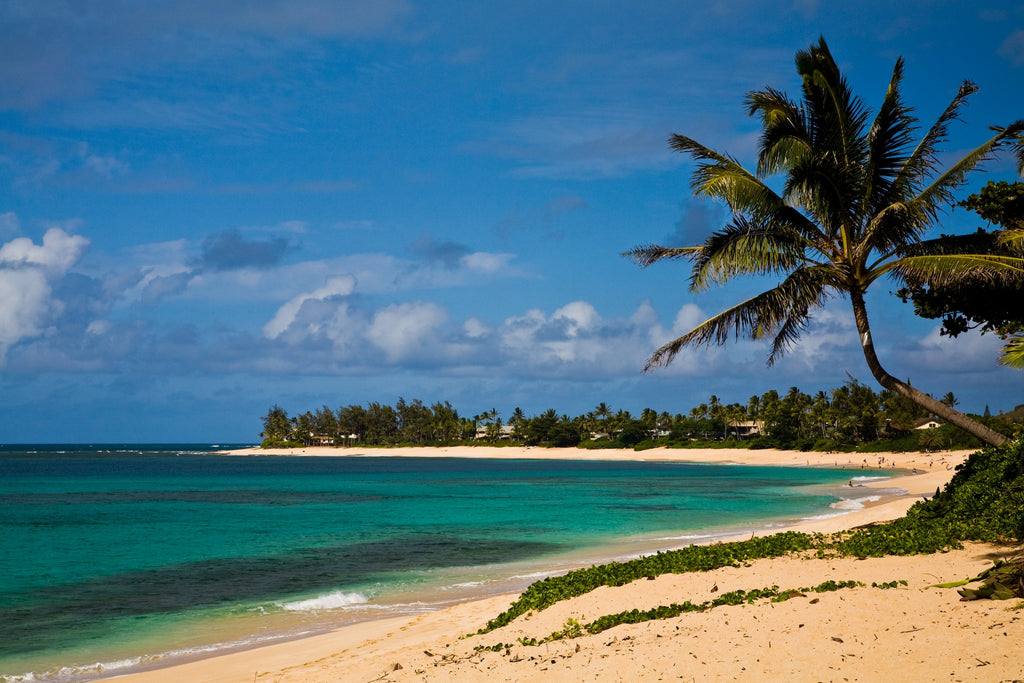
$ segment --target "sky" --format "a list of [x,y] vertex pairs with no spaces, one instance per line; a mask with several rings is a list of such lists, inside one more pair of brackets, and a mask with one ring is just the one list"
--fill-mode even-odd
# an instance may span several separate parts
[[[268,407],[278,404],[290,413],[403,398],[450,402],[465,416],[490,410],[582,414],[604,401],[614,410],[685,412],[714,393],[727,404],[795,385],[810,395],[854,379],[876,387],[858,347],[849,301],[838,297],[818,312],[800,344],[769,368],[767,344],[741,340],[711,349],[685,349],[669,368],[641,373],[651,351],[765,285],[751,281],[693,294],[682,262],[640,268],[620,255],[638,244],[694,245],[729,219],[723,206],[695,199],[688,185],[693,164],[665,144],[670,133],[686,134],[753,167],[758,129],[742,105],[745,93],[770,86],[799,97],[793,57],[823,36],[856,93],[875,111],[899,56],[906,60],[903,95],[925,125],[932,123],[967,78],[980,86],[943,149],[949,159],[987,139],[990,127],[1024,118],[1024,4],[1009,1],[779,2],[600,1],[220,0],[91,1],[4,0],[0,10],[0,442],[256,442]],[[937,397],[952,391],[965,411],[1008,410],[1024,402],[1024,374],[997,366],[999,338],[974,334],[950,340],[890,293],[896,286],[881,281],[868,300],[876,346],[885,368]],[[971,178],[963,197],[990,180],[1015,180],[1014,160],[1003,154]],[[972,231],[981,219],[957,207],[944,213],[935,234]]]

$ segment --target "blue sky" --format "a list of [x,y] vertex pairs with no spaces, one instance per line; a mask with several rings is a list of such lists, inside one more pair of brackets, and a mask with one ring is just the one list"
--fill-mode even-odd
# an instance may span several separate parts
[[[618,254],[641,243],[694,244],[726,218],[722,207],[693,200],[688,188],[690,163],[666,147],[668,134],[683,133],[752,165],[757,127],[743,112],[743,94],[769,85],[799,96],[792,57],[823,34],[852,85],[872,109],[879,103],[898,55],[906,60],[904,95],[925,124],[933,122],[965,78],[981,86],[945,148],[950,155],[977,146],[995,126],[1024,118],[1024,5],[1010,2],[813,2],[417,2],[413,0],[242,0],[73,3],[35,0],[0,3],[0,409],[0,442],[255,441],[268,406],[277,402],[291,412],[396,399],[449,400],[466,415],[490,409],[582,413],[605,401],[614,409],[684,412],[713,393],[730,403],[773,388],[830,389],[853,377],[875,386],[857,346],[848,301],[836,299],[818,314],[803,342],[770,369],[765,345],[746,342],[683,352],[671,367],[643,375],[642,363],[655,348],[750,292],[752,284],[692,295],[682,264],[660,264],[643,271]],[[1024,375],[996,366],[999,340],[990,335],[940,339],[935,323],[915,318],[883,282],[868,302],[883,365],[936,396],[952,390],[967,411],[1010,409],[1024,401]],[[968,189],[1015,176],[1012,159],[1003,155],[974,177]],[[958,208],[943,216],[943,233],[971,231],[981,223]]]

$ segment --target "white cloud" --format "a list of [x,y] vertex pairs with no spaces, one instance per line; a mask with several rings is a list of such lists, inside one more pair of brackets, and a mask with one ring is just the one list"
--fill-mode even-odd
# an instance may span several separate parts
[[477,252],[463,256],[460,260],[461,265],[470,270],[488,274],[496,273],[507,267],[510,261],[514,258],[514,254],[498,253]]
[[394,362],[418,354],[414,353],[436,345],[437,330],[449,320],[446,312],[438,305],[426,302],[414,302],[391,305],[377,312],[365,335],[371,342],[384,351],[388,360]]
[[576,337],[582,331],[592,330],[600,321],[600,316],[592,305],[583,301],[575,301],[560,308],[552,315],[552,320],[564,320],[568,322],[567,336]]
[[638,372],[646,356],[652,349],[648,341],[652,325],[657,325],[657,319],[646,302],[630,318],[606,320],[601,317],[593,305],[585,301],[573,301],[559,308],[549,318],[541,310],[531,309],[523,315],[507,318],[498,333],[501,347],[507,362],[518,371],[586,375],[605,377]]
[[38,335],[42,332],[41,326],[49,313],[59,308],[59,304],[51,300],[51,289],[43,272],[37,269],[27,269],[11,270],[0,270],[0,360],[9,347],[22,339]]
[[493,332],[493,330],[487,323],[480,319],[475,317],[471,317],[464,322],[463,326],[464,334],[471,339],[476,339],[484,337]]
[[84,252],[89,243],[86,238],[76,235],[70,235],[60,228],[51,228],[44,235],[42,245],[35,245],[30,238],[17,238],[0,247],[0,266],[38,266],[63,271],[75,264]]
[[42,334],[51,317],[58,315],[63,309],[63,304],[52,296],[51,279],[59,277],[79,259],[89,243],[85,237],[70,235],[59,228],[51,228],[44,236],[42,245],[36,245],[28,238],[17,238],[0,247],[0,361],[12,345],[24,339]]
[[264,336],[270,339],[275,339],[292,324],[303,305],[308,301],[321,301],[332,298],[346,296],[354,291],[356,284],[356,280],[352,275],[332,276],[325,285],[311,292],[297,295],[280,307],[274,317],[263,328]]

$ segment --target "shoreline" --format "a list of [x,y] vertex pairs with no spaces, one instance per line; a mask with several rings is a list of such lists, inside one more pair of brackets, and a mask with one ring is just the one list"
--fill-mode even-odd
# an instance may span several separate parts
[[[346,625],[329,632],[215,655],[151,670],[99,679],[135,683],[161,683],[182,680],[237,682],[258,680],[297,681],[323,680],[322,662],[331,661],[336,680],[430,680],[427,667],[447,676],[459,670],[446,665],[440,672],[425,654],[437,649],[464,648],[459,640],[505,609],[518,593],[468,599],[452,606],[418,615],[393,616]],[[851,471],[851,485],[862,467],[875,469],[882,458],[894,477],[857,485],[870,498],[878,490],[879,499],[865,502],[862,508],[754,532],[759,537],[789,530],[826,533],[901,517],[913,503],[943,487],[970,451],[923,453],[837,454],[735,449],[655,449],[635,451],[463,446],[383,449],[365,449],[322,447],[276,451],[244,449],[221,453],[231,455],[457,457],[519,459],[549,459],[632,460],[731,463],[750,465],[837,467]],[[629,608],[641,607],[655,591],[633,586],[595,591],[602,594],[608,591],[633,594]],[[587,616],[596,616],[594,601],[607,602],[604,595],[591,595],[568,601],[587,604]],[[543,621],[564,610],[557,605],[536,616]],[[685,580],[673,574],[675,579],[660,577],[653,584]],[[692,543],[668,542],[664,551]],[[455,676],[474,681],[466,669]],[[747,533],[723,540],[743,540],[751,536]],[[522,617],[504,630],[516,629]],[[651,622],[647,628],[660,628],[660,622]],[[719,542],[720,536],[701,542]],[[541,636],[559,628],[559,622]],[[390,656],[395,659],[389,664],[381,663]],[[417,658],[429,663],[413,664]],[[503,680],[521,680],[517,675]],[[402,669],[388,668],[401,663]]]

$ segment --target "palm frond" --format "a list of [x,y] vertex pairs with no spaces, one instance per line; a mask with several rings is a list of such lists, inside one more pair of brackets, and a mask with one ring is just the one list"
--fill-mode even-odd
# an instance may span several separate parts
[[904,197],[892,193],[893,182],[903,168],[916,126],[917,120],[902,102],[899,89],[903,74],[903,59],[898,58],[884,100],[867,134],[868,144],[868,166],[864,184],[864,195],[861,202],[868,217],[875,215],[894,202],[900,202]]
[[807,244],[798,232],[773,222],[759,223],[752,221],[739,214],[724,229],[716,232],[709,237],[693,260],[690,291],[703,291],[713,284],[723,284],[737,275],[757,275],[784,272],[796,267],[803,261]]
[[821,37],[818,44],[805,51],[798,51],[796,58],[797,71],[803,80],[804,107],[816,150],[826,150],[836,155],[840,163],[855,166],[862,162],[865,151],[862,132],[867,116],[867,112],[860,98],[854,95],[834,60],[823,37]]
[[759,177],[766,177],[788,168],[797,160],[811,154],[813,150],[803,110],[800,106],[789,100],[786,95],[772,88],[761,91],[755,91],[747,95],[748,115],[759,115],[762,121],[763,132],[760,140],[757,173]]
[[960,110],[966,104],[967,100],[979,88],[970,81],[964,81],[954,98],[919,142],[904,164],[894,183],[897,193],[904,198],[908,198],[918,193],[926,180],[934,174],[938,163],[937,154],[939,145],[947,139],[949,124],[958,119]]
[[1020,369],[1024,369],[1024,334],[1018,334],[1011,337],[1004,346],[999,359],[1001,364],[1011,367]]
[[789,202],[803,208],[820,228],[828,241],[834,241],[843,227],[851,227],[857,222],[852,212],[856,203],[848,192],[850,188],[856,186],[857,180],[850,178],[851,170],[855,173],[860,172],[838,164],[835,155],[822,155],[804,159],[790,167],[783,194]]
[[642,267],[647,267],[656,262],[665,259],[676,260],[684,258],[695,258],[703,248],[699,246],[695,247],[681,247],[675,248],[652,245],[641,245],[621,254],[622,256],[630,259]]
[[789,176],[784,196],[787,200],[805,208],[821,226],[822,230],[830,239],[851,242],[859,231],[864,170],[867,165],[868,146],[863,132],[868,113],[861,99],[854,95],[831,55],[822,37],[818,44],[796,55],[797,72],[803,77],[803,106],[813,152],[798,159],[788,168]]
[[691,186],[697,196],[719,198],[725,200],[734,213],[747,213],[757,216],[764,216],[778,210],[784,203],[782,199],[758,178],[730,156],[718,153],[685,136],[675,134],[669,137],[669,145],[674,149],[688,154],[698,162],[696,170],[692,173]]
[[907,203],[915,205],[916,210],[927,216],[930,224],[936,219],[939,209],[951,203],[954,197],[953,193],[965,183],[967,175],[981,163],[990,157],[994,151],[1024,132],[1024,120],[1018,120],[1006,128],[998,129],[997,134],[978,147],[964,155],[960,160],[950,166]]
[[1007,229],[1002,231],[999,237],[999,243],[1011,249],[1018,250],[1024,252],[1024,229]]
[[1008,255],[1000,246],[1002,231],[990,232],[979,228],[976,232],[959,235],[944,235],[938,238],[920,241],[900,247],[896,252],[899,257],[919,256],[931,256],[973,254],[987,254]]
[[795,341],[806,324],[810,310],[824,303],[830,276],[829,268],[822,266],[797,269],[776,287],[753,297],[716,315],[682,336],[664,345],[654,352],[644,367],[645,372],[655,367],[668,365],[684,346],[722,345],[732,337],[747,336],[755,340],[769,335],[774,336],[771,362]]
[[868,222],[860,246],[860,253],[865,256],[875,251],[885,255],[902,250],[909,246],[917,243],[919,238],[930,222],[927,214],[923,212],[921,203],[893,202],[875,213]]
[[915,286],[939,287],[965,283],[989,283],[1002,286],[1024,283],[1024,257],[1019,257],[985,254],[951,254],[949,255],[917,256],[904,257],[895,262],[890,271],[898,279]]

